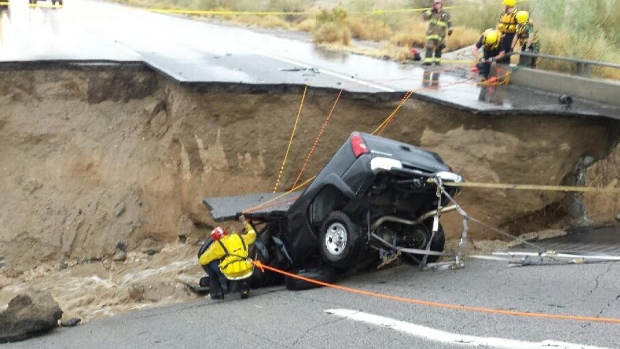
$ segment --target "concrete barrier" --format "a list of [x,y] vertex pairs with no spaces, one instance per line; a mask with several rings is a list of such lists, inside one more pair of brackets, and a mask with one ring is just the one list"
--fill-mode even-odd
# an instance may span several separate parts
[[587,78],[559,73],[527,68],[519,68],[511,74],[510,83],[516,85],[524,86],[560,94],[566,94],[570,95],[574,98],[582,98],[609,104],[620,106],[620,82],[612,80]]

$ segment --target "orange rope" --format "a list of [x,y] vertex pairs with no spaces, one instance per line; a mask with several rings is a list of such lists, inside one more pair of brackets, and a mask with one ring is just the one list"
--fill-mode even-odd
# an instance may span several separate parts
[[321,138],[332,115],[344,89],[341,89],[336,98],[329,113],[324,122],[317,137],[316,138],[313,144],[298,175],[293,184],[293,188],[297,184],[301,177],[314,151],[317,146],[320,139]]
[[308,278],[295,274],[287,272],[263,264],[257,260],[252,262],[263,271],[266,269],[284,275],[319,285],[341,290],[344,291],[372,297],[408,303],[448,309],[468,311],[492,314],[498,314],[525,317],[540,318],[562,320],[570,320],[588,322],[594,322],[616,324],[620,324],[620,318],[615,318],[593,317],[562,314],[551,314],[531,312],[505,310],[499,309],[458,305],[448,304],[401,297],[383,294],[346,287],[328,283]]
[[273,192],[274,193],[276,192],[284,169],[285,163],[286,163],[291,146],[297,127],[298,122],[300,117],[306,94],[308,85],[306,85],[303,93],[301,101],[296,119],[293,128],[290,138],[282,164],[274,187]]
[[413,93],[413,91],[407,91],[404,96],[399,103],[399,104],[391,114],[371,133],[374,135],[380,135],[383,131],[387,125],[406,101]]
[[[387,126],[392,120],[395,116],[398,111],[406,101],[410,98],[414,91],[419,91],[437,89],[434,87],[423,87],[423,88],[412,90],[407,92],[404,97],[403,97],[394,111],[375,129],[372,134],[375,135],[381,135],[384,131]],[[467,79],[459,80],[449,84],[442,85],[442,88],[453,86],[460,84],[465,83],[473,79],[468,77]]]

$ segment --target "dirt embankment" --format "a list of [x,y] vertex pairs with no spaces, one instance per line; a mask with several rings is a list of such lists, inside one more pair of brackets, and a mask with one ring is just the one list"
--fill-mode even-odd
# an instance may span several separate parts
[[[299,106],[302,90],[264,93],[205,89],[199,91],[179,86],[149,70],[140,67],[90,68],[31,70],[0,71],[0,193],[0,256],[6,270],[26,270],[45,262],[63,262],[105,259],[114,253],[116,243],[125,242],[131,252],[158,248],[177,241],[198,242],[205,237],[213,223],[201,201],[204,197],[273,190]],[[469,181],[563,185],[580,157],[587,155],[615,164],[618,122],[606,119],[536,115],[494,116],[476,115],[417,100],[408,101],[383,135],[436,151]],[[516,233],[565,225],[564,194],[552,192],[524,192],[465,189],[457,199],[472,216]],[[343,96],[301,180],[316,174],[338,146],[355,130],[371,132],[396,108],[398,102]],[[291,187],[338,93],[310,90],[303,106],[301,117],[279,189]],[[614,206],[591,205],[590,214],[603,222],[613,220],[618,199],[607,197]],[[594,167],[596,180],[615,179],[604,183],[617,186],[616,167],[602,164]],[[449,238],[460,233],[460,219],[454,214],[446,215]],[[477,239],[497,236],[473,224],[470,235]]]

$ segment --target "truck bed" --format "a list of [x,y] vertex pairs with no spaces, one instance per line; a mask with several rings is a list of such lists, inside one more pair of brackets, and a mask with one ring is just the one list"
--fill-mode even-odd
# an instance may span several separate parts
[[211,210],[211,215],[216,222],[235,220],[243,213],[247,218],[252,219],[265,221],[283,216],[291,205],[299,196],[302,192],[298,191],[297,192],[279,193],[257,193],[234,196],[216,197],[203,199],[204,205]]

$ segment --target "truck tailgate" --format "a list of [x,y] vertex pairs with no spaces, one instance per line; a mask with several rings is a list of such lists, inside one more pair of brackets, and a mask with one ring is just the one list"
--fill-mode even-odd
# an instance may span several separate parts
[[271,218],[282,217],[286,212],[292,203],[297,199],[301,192],[290,192],[288,193],[258,193],[241,195],[210,198],[205,198],[203,201],[204,205],[210,209],[212,217],[216,221],[225,221],[237,219],[241,214],[245,214],[247,218],[259,220],[268,220]]

